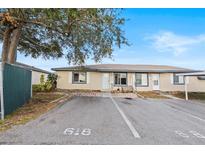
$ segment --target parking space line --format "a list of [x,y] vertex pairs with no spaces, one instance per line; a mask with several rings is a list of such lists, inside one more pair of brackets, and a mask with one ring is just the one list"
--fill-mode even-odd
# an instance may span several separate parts
[[[193,113],[188,113],[190,112],[186,111],[186,109],[184,109],[178,106],[171,104],[166,100],[165,103],[162,104],[165,104],[167,106],[171,107],[171,106],[176,108],[174,109],[175,108],[171,108],[176,111],[180,112],[187,115],[188,116],[196,119],[201,121],[205,122],[205,119],[204,119],[192,114]],[[147,100],[139,99],[140,101],[148,103],[147,102]],[[152,102],[152,100],[150,100],[148,101]]]
[[110,98],[111,99],[113,104],[114,104],[118,111],[121,115],[127,125],[135,138],[140,138],[140,136],[138,132],[136,130],[132,124],[128,119],[117,103],[112,97],[111,95]]
[[205,119],[199,117],[193,114],[188,111],[187,110],[175,105],[171,104],[167,101],[167,102],[164,103],[168,106],[176,107],[175,108],[174,110],[179,111],[189,116],[190,117],[197,119],[201,121],[205,122]]
[[199,120],[205,122],[205,119],[203,119],[199,117],[192,114],[188,113],[184,111],[180,111],[191,117]]

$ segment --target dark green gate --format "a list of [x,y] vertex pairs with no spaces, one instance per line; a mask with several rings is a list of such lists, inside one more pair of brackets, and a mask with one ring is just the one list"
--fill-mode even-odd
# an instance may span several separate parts
[[32,75],[31,71],[22,67],[17,66],[9,64],[5,64],[4,66],[3,73],[3,97],[4,111],[4,115],[10,114],[10,113],[14,111],[19,107],[20,107],[27,102],[31,97],[31,75]]

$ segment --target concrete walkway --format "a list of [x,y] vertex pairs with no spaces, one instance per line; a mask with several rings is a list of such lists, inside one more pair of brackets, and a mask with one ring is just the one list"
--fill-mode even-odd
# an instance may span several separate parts
[[110,97],[110,95],[113,97],[117,97],[126,98],[124,97],[131,98],[138,98],[138,96],[136,94],[132,93],[118,93],[104,92],[74,92],[73,94],[76,96],[82,96],[97,97]]

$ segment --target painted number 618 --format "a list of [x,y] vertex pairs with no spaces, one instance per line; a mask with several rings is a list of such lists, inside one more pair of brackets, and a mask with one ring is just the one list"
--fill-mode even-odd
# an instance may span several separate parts
[[91,129],[87,128],[82,129],[76,128],[78,129],[72,128],[67,128],[66,130],[65,128],[64,135],[82,135],[87,136],[91,135]]

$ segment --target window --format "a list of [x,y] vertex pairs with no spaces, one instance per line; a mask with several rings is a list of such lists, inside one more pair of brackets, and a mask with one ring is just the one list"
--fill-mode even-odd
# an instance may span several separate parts
[[148,86],[148,74],[146,73],[136,73],[135,75],[136,79],[135,77],[135,82],[136,86]]
[[127,73],[114,73],[114,84],[117,85],[127,85]]
[[173,83],[176,85],[184,85],[184,76],[177,76],[175,73],[173,76]]
[[86,72],[73,72],[73,83],[81,83],[85,84],[86,82]]

